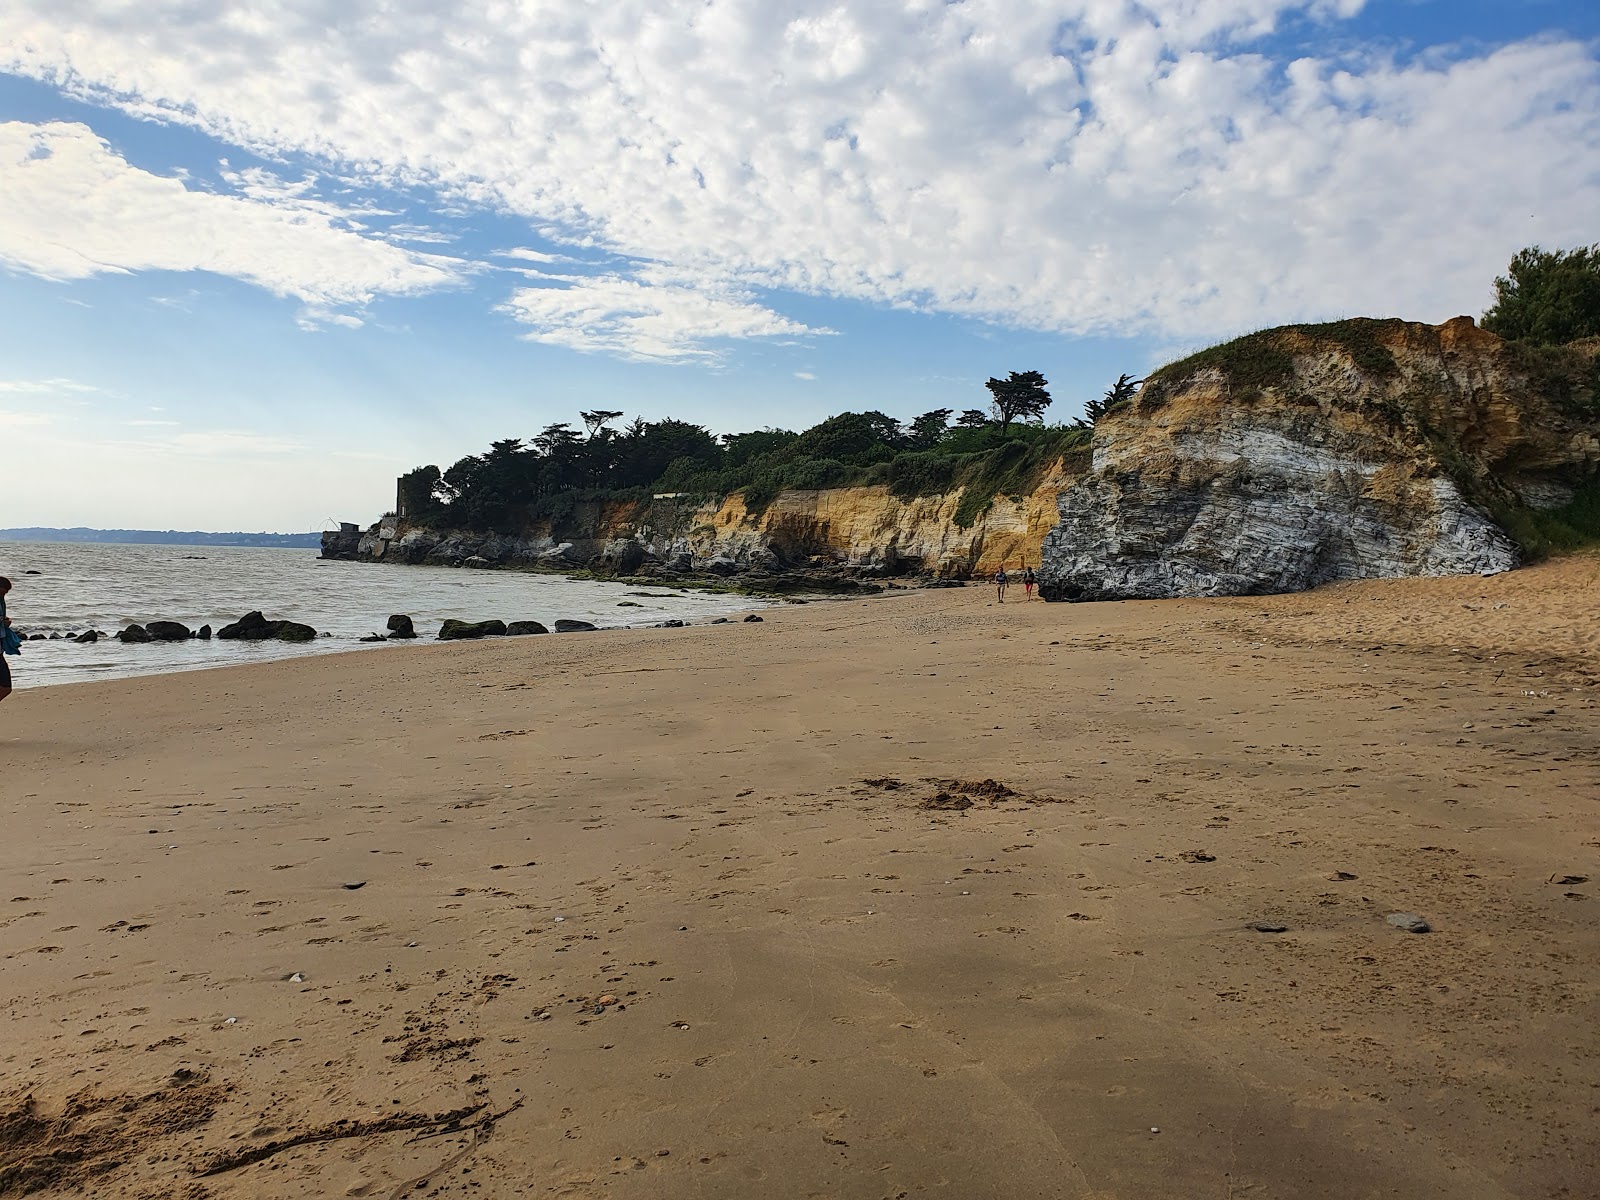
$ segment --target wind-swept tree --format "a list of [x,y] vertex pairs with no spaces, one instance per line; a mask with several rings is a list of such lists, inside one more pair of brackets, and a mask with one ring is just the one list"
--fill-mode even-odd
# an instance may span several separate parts
[[971,429],[981,428],[989,423],[989,416],[983,410],[969,409],[962,412],[956,423],[959,427]]
[[1092,399],[1086,403],[1084,417],[1073,422],[1078,428],[1091,429],[1110,411],[1134,397],[1143,380],[1134,378],[1123,372],[1112,387],[1106,391],[1102,400]]
[[1495,280],[1496,301],[1483,315],[1482,327],[1502,337],[1544,344],[1560,344],[1600,334],[1600,244],[1567,251],[1547,252],[1536,246],[1523,249],[1510,262],[1507,275]]
[[1011,372],[1005,380],[990,378],[985,385],[992,394],[994,411],[1001,424],[1001,435],[1005,433],[1012,421],[1039,418],[1052,401],[1044,376],[1038,371]]
[[585,426],[589,440],[594,440],[597,436],[608,423],[615,420],[624,414],[621,410],[594,410],[580,412],[580,416]]

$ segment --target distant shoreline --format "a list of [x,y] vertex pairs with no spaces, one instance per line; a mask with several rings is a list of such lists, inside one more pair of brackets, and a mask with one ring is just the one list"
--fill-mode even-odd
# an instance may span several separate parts
[[321,532],[285,534],[265,533],[119,529],[22,527],[0,530],[0,541],[82,544],[173,545],[246,548],[318,549],[321,544]]

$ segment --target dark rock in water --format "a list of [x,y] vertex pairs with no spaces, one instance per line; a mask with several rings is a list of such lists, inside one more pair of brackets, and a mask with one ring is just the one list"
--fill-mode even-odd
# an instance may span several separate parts
[[227,640],[264,640],[272,636],[271,623],[267,621],[259,610],[247,613],[237,621],[223,626],[216,633],[217,638]]
[[317,631],[311,626],[287,620],[268,621],[260,611],[252,611],[235,622],[224,626],[215,635],[218,639],[255,641],[273,639],[299,643],[313,641],[317,636]]
[[42,573],[35,569],[29,569],[24,571],[24,574],[31,575],[38,575]]
[[49,635],[49,640],[61,640],[64,636],[59,632],[54,632]]
[[389,615],[386,625],[390,637],[394,639],[411,639],[417,637],[412,619],[409,615],[401,614]]
[[564,619],[558,619],[554,624],[556,633],[591,631],[596,631],[598,627],[590,622],[578,620]]
[[730,619],[725,617],[720,617],[709,622],[712,624],[719,624],[730,623]]
[[138,644],[147,643],[153,640],[151,636],[143,626],[136,624],[132,624],[117,633],[116,638],[126,644]]
[[77,636],[71,640],[79,644],[93,644],[97,642],[100,636],[97,630],[89,630]]
[[744,619],[744,623],[760,623],[764,621],[764,618],[756,614],[749,614]]
[[475,569],[491,569],[499,565],[496,562],[481,555],[473,555],[466,558],[460,565],[466,568]]
[[1247,927],[1252,930],[1264,933],[1281,933],[1288,931],[1288,926],[1280,922],[1264,920],[1250,922]]
[[213,635],[211,624],[204,624],[196,632],[194,636],[198,639],[203,640],[210,640]]
[[506,627],[506,634],[512,636],[520,636],[545,634],[550,631],[541,623],[537,621],[520,620],[511,622]]
[[380,643],[388,640],[384,635],[373,633],[357,639],[362,643]]
[[[30,641],[39,640],[47,640],[47,635],[40,633],[28,635],[26,639]],[[149,640],[147,637],[142,640]]]
[[658,628],[681,628],[685,626],[685,622],[678,619],[670,619],[659,624]]
[[1422,934],[1430,932],[1432,928],[1429,922],[1416,914],[1399,912],[1389,914],[1386,918],[1387,923],[1397,928],[1411,933]]
[[478,639],[487,636],[504,636],[507,632],[507,625],[498,619],[476,622],[467,622],[454,619],[448,619],[442,624],[437,636],[439,640],[465,640]]
[[174,621],[151,621],[145,627],[146,631],[154,641],[177,641],[186,640],[194,636],[192,632],[185,624]]

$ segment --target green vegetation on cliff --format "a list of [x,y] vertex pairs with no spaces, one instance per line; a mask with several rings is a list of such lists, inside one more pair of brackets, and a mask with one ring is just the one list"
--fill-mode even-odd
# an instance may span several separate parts
[[603,410],[583,413],[584,433],[565,422],[549,426],[531,439],[506,438],[442,471],[436,466],[420,466],[399,480],[399,513],[413,523],[440,527],[511,530],[539,520],[561,520],[583,504],[598,501],[642,502],[665,492],[710,499],[739,492],[752,512],[762,511],[782,491],[882,484],[902,500],[963,490],[955,519],[965,528],[975,522],[998,496],[1029,492],[1053,462],[1067,454],[1087,455],[1088,429],[1038,423],[1048,395],[1037,371],[1015,377],[1027,392],[1019,402],[995,406],[995,420],[973,411],[951,426],[951,409],[934,410],[904,424],[881,411],[843,412],[799,433],[774,428],[716,437],[702,427],[676,420],[636,421],[616,430],[610,424],[623,414]]

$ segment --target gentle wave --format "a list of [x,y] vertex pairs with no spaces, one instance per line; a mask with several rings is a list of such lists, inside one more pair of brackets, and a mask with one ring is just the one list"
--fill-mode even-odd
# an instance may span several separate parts
[[705,621],[761,607],[750,598],[578,580],[559,576],[428,567],[387,566],[322,560],[309,550],[207,547],[202,557],[186,546],[0,542],[0,574],[12,578],[14,589],[6,601],[13,624],[24,633],[64,633],[95,629],[111,634],[131,623],[162,619],[218,628],[251,610],[306,623],[331,635],[303,645],[273,642],[199,641],[125,646],[117,642],[78,645],[64,640],[25,643],[22,656],[10,658],[17,687],[155,674],[361,648],[394,648],[395,643],[360,643],[361,636],[383,631],[390,613],[410,614],[422,638],[430,637],[444,619],[537,620],[550,627],[557,618],[583,619],[603,628],[654,624],[666,620]]

